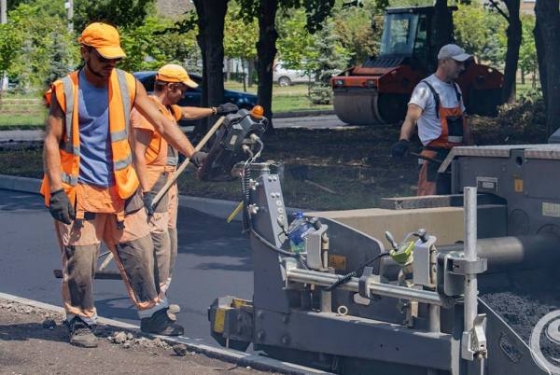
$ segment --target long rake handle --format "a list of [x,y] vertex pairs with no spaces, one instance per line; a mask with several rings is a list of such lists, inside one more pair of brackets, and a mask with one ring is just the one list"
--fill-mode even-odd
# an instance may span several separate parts
[[[190,163],[190,159],[186,158],[173,175],[156,195],[153,200],[152,206],[155,207],[161,199],[167,192],[171,186],[175,183],[177,179]],[[221,116],[214,124],[210,130],[206,134],[196,146],[194,149],[196,152],[200,151],[219,128],[225,120],[225,116]]]

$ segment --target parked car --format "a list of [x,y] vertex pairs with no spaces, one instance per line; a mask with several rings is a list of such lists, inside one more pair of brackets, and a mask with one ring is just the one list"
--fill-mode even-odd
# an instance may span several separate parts
[[296,83],[306,83],[313,82],[314,80],[309,73],[304,70],[289,69],[285,68],[282,62],[278,62],[274,67],[273,74],[273,82],[275,82],[280,86],[289,86]]
[[[257,96],[249,93],[230,90],[224,90],[224,102],[230,102],[236,104],[239,108],[252,109],[257,103]],[[197,89],[188,88],[183,98],[177,104],[181,106],[188,106],[201,107],[202,90],[202,77],[195,74],[189,74],[190,78],[199,85]],[[133,73],[133,74],[143,85],[149,93],[153,93],[156,71],[141,71]],[[179,125],[183,126],[192,125],[192,122],[181,121]]]

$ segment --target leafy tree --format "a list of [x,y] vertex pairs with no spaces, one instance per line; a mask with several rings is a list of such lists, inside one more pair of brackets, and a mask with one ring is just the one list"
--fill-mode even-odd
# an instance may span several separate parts
[[197,48],[194,36],[194,31],[181,35],[175,30],[173,21],[157,16],[148,16],[141,26],[123,29],[121,33],[121,40],[123,48],[127,54],[127,58],[121,63],[120,68],[130,71],[151,70],[155,70],[167,63],[174,61],[182,64]]
[[502,98],[504,102],[512,102],[515,98],[515,87],[519,56],[519,51],[522,40],[522,26],[520,18],[520,0],[489,0],[490,6],[507,21],[507,27],[506,31],[507,41],[505,56],[504,83],[502,93]]
[[306,17],[306,23],[305,28],[311,33],[321,30],[323,21],[332,14],[332,11],[335,4],[335,0],[240,0],[242,16],[247,20],[257,19],[259,27],[259,36],[257,44],[257,69],[259,81],[258,94],[260,104],[264,107],[266,116],[270,119],[272,118],[271,104],[272,102],[272,71],[277,51],[276,43],[278,39],[279,35],[276,25],[276,18],[279,9],[283,10],[301,8],[305,9]]
[[302,9],[288,10],[281,17],[282,21],[278,23],[278,30],[279,34],[278,45],[278,54],[287,67],[297,69],[303,69],[311,73],[317,73],[324,70],[346,67],[350,54],[348,50],[343,46],[341,37],[337,34],[334,21],[329,17],[323,23],[322,29],[312,34],[305,29],[306,21],[306,15]]
[[490,12],[477,2],[472,4],[460,4],[454,16],[454,25],[456,42],[464,48],[467,52],[472,54],[484,61],[488,61],[493,65],[502,65],[504,56],[504,50],[496,35],[502,35],[505,31],[505,27],[503,19]]
[[90,22],[101,21],[116,25],[123,28],[134,27],[142,25],[149,11],[155,12],[154,0],[99,0],[95,1],[85,0],[74,0],[74,16],[73,20],[76,30],[83,30]]
[[249,62],[248,66],[249,86],[252,82],[254,63],[257,56],[255,46],[258,33],[256,20],[245,21],[239,16],[240,6],[236,1],[231,1],[225,21],[224,44],[224,55],[230,58],[239,58],[243,64],[243,68],[245,68],[245,62]]
[[520,48],[519,63],[519,67],[521,71],[521,75],[522,83],[525,83],[525,74],[532,73],[532,87],[535,88],[536,82],[535,78],[536,76],[538,64],[534,37],[532,32],[535,27],[535,16],[524,15],[526,16],[522,16],[523,34],[523,41]]
[[368,57],[378,55],[383,27],[383,10],[378,8],[375,3],[369,2],[362,7],[346,7],[340,10],[334,18],[335,28],[337,35],[339,35],[342,46],[348,51],[351,57],[347,64],[351,66],[363,63]]
[[[61,64],[71,68],[73,63],[78,61],[77,55],[78,51],[75,46],[74,37],[68,33],[66,16],[63,6],[50,6],[49,0],[39,0],[30,4],[22,3],[15,9],[9,13],[9,18],[17,31],[17,38],[21,41],[19,50],[9,71],[10,75],[18,77],[21,86],[25,88],[40,87],[46,83],[54,70],[59,70],[54,65]],[[59,51],[61,45],[70,46],[68,53]],[[48,18],[51,22],[44,22]]]
[[[3,77],[11,68],[17,56],[20,52],[22,41],[21,36],[13,22],[0,25],[0,77]],[[0,98],[2,94],[2,88],[0,84]]]
[[69,47],[66,36],[55,31],[50,34],[53,40],[52,49],[54,52],[51,57],[51,63],[46,72],[47,76],[44,82],[45,87],[49,85],[57,79],[66,75],[71,71],[71,62],[73,59],[72,52]]

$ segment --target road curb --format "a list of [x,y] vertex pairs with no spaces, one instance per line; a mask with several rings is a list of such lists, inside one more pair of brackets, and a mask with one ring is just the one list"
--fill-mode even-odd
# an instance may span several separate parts
[[[149,334],[141,332],[139,326],[121,322],[107,318],[99,317],[98,322],[104,325],[120,329],[132,331],[153,339],[158,338],[166,342],[171,345],[182,344],[186,346],[188,350],[196,352],[205,355],[209,357],[243,366],[249,366],[255,370],[264,371],[274,371],[282,374],[295,375],[315,374],[332,375],[331,373],[303,366],[288,363],[250,353],[246,353],[224,348],[224,349],[203,344],[197,344],[194,340],[183,337],[171,337]],[[60,314],[64,314],[64,309],[60,307],[38,301],[25,298],[0,292],[0,299],[2,299],[54,312]]]

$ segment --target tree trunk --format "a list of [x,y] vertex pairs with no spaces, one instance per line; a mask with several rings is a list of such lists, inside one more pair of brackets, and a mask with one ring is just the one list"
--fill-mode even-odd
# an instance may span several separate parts
[[[227,12],[227,4],[229,0],[193,0],[198,16],[198,24],[199,32],[197,36],[197,41],[201,50],[203,65],[202,91],[201,106],[217,106],[223,102],[224,90],[223,68],[224,56],[223,41],[225,16]],[[200,120],[197,124],[195,131],[199,136],[205,134],[208,129],[208,120]],[[213,122],[216,118],[210,118]]]
[[277,51],[276,46],[276,42],[278,35],[275,25],[275,20],[278,7],[278,0],[261,0],[259,7],[259,39],[256,45],[258,59],[257,57],[258,87],[258,97],[259,103],[264,109],[265,115],[270,121],[270,125],[267,132],[273,132],[272,119],[272,86],[273,64]]
[[437,55],[441,47],[453,41],[453,27],[452,10],[447,5],[447,0],[436,0],[434,7],[434,16],[432,23],[434,26],[431,44],[432,48],[432,56],[430,70],[434,72],[437,67]]
[[522,24],[519,16],[520,0],[505,0],[509,15],[508,22],[508,27],[506,31],[507,37],[507,49],[505,61],[504,81],[502,91],[502,102],[512,103],[515,99],[516,75],[518,66],[519,52],[522,40]]
[[546,108],[546,129],[547,137],[551,135],[558,127],[557,119],[560,118],[560,107],[558,104],[560,101],[560,37],[560,19],[559,0],[540,0],[536,3],[535,10],[536,20],[535,35],[540,74],[544,100]]

